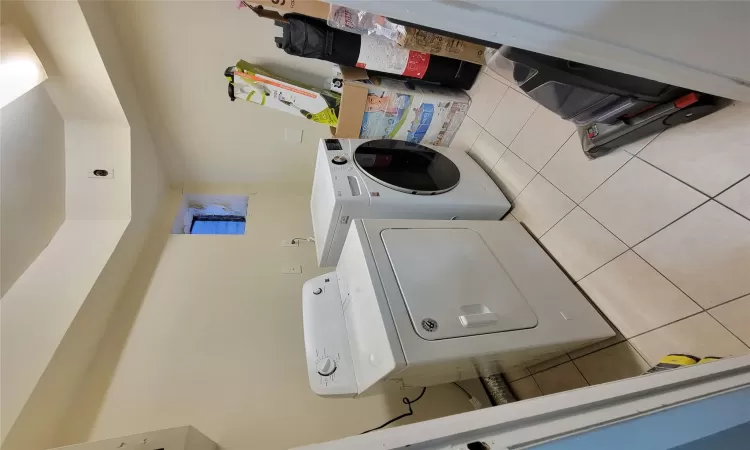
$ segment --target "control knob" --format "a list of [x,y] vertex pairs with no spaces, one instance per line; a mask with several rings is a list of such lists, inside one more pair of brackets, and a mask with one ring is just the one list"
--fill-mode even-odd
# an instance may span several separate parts
[[334,373],[337,367],[335,361],[331,358],[325,358],[318,362],[316,368],[318,373],[322,376],[328,376]]

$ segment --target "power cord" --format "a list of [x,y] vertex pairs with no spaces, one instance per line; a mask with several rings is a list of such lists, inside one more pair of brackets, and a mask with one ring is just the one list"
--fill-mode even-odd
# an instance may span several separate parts
[[414,400],[410,400],[406,397],[402,397],[402,402],[408,406],[409,412],[398,416],[394,418],[375,428],[365,431],[359,434],[365,434],[377,430],[381,429],[405,417],[413,415],[413,410],[411,405],[415,403],[421,399],[424,395],[427,388],[423,387],[421,392]]
[[464,388],[456,382],[451,383],[454,385],[466,394],[469,399],[469,401],[472,405],[475,410],[482,409],[483,406],[482,406],[481,402]]
[[315,239],[312,237],[309,237],[305,238],[293,238],[291,241],[292,244],[297,244],[301,242],[301,241],[305,241],[313,243],[315,242]]
[[473,398],[473,397],[466,389],[461,386],[456,382],[451,383],[454,385],[465,393],[469,398]]

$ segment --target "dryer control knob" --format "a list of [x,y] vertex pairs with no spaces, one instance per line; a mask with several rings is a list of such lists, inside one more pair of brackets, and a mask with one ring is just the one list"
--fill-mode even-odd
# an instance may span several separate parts
[[330,358],[325,358],[317,363],[316,369],[318,373],[322,376],[328,376],[334,373],[337,367],[335,361]]
[[332,163],[338,165],[342,165],[346,163],[347,161],[346,157],[338,155],[339,156],[334,156],[332,160]]

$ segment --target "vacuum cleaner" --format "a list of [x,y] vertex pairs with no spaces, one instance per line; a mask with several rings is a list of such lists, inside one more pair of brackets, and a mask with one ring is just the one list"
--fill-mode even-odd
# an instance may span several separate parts
[[559,116],[576,124],[583,151],[590,158],[596,158],[622,146],[671,127],[696,120],[718,110],[720,98],[659,82],[503,45],[488,61],[489,68],[518,85],[528,96]]

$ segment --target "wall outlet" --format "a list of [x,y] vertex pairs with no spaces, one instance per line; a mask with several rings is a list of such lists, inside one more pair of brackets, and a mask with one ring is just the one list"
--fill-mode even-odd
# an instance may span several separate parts
[[299,247],[299,241],[295,239],[286,239],[281,241],[281,246],[284,247]]
[[286,128],[284,132],[285,134],[285,141],[290,142],[297,143],[301,143],[302,141],[303,132],[302,130]]
[[302,266],[300,265],[284,265],[286,266],[282,266],[281,273],[284,274],[301,274],[302,272]]
[[114,169],[105,167],[99,167],[88,170],[87,175],[89,178],[114,179]]

